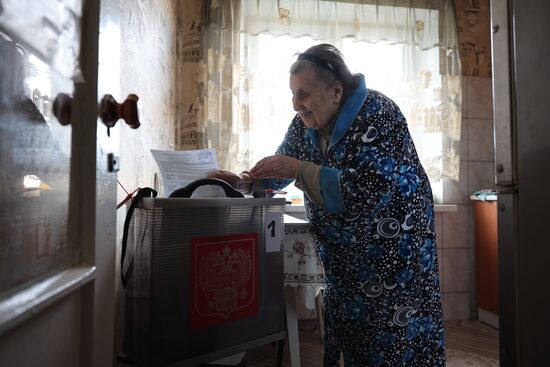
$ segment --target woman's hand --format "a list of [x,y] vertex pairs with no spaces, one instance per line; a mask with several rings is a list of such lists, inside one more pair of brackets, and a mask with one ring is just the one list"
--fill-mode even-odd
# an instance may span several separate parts
[[235,187],[235,185],[240,178],[239,176],[229,171],[221,170],[213,172],[212,172],[208,174],[208,178],[215,178],[220,179],[226,182],[232,186]]
[[251,170],[251,174],[256,178],[280,178],[295,179],[297,174],[299,165],[300,165],[301,161],[284,155],[279,154],[277,155],[269,156],[264,158],[258,162],[256,164]]
[[220,170],[218,171],[212,172],[208,174],[208,178],[217,178],[222,180],[226,182],[239,191],[245,193],[249,192],[252,186],[253,178],[248,172],[244,172],[239,175],[233,173],[229,171]]

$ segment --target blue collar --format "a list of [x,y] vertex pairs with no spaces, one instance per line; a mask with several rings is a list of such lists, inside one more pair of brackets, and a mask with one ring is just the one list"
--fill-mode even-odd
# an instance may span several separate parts
[[[362,74],[358,74],[359,83],[353,94],[349,95],[344,104],[340,112],[335,124],[331,135],[329,147],[328,146],[327,151],[341,139],[354,121],[365,100],[368,95],[368,91],[366,87],[364,76]],[[320,149],[318,138],[318,132],[312,128],[308,128],[307,133],[316,149]]]

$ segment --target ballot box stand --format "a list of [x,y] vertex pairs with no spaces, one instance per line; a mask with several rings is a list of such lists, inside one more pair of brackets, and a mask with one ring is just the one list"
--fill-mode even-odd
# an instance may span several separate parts
[[[197,366],[265,344],[283,340],[285,336],[282,244],[284,199],[262,198],[143,198],[134,211],[129,228],[127,252],[123,270],[128,276],[128,283],[125,288],[125,330],[124,351],[133,366]],[[274,236],[279,243],[266,250],[267,242]]]

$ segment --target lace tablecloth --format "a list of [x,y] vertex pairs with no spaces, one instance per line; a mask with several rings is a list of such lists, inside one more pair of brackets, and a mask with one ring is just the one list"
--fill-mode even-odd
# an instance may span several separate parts
[[284,242],[284,286],[296,287],[297,302],[302,302],[307,308],[311,310],[315,309],[315,298],[321,289],[325,289],[325,279],[324,272],[316,251],[312,229],[308,222],[286,215],[284,218],[285,231]]

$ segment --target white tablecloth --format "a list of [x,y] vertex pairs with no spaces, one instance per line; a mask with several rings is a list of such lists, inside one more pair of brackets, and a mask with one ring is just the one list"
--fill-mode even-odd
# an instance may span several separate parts
[[324,272],[316,251],[313,234],[309,223],[305,221],[286,215],[284,221],[285,225],[284,248],[284,286],[296,287],[297,302],[303,303],[307,308],[311,310],[315,309],[315,298],[321,289],[324,289],[326,285]]

